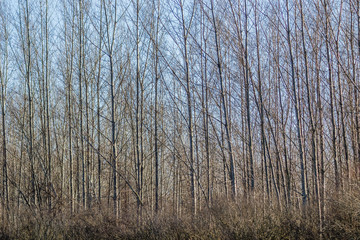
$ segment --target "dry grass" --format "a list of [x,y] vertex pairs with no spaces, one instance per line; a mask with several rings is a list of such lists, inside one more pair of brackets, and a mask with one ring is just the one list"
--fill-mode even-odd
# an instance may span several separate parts
[[[200,211],[195,218],[188,215],[180,217],[164,213],[155,217],[147,217],[141,224],[137,223],[136,216],[129,214],[116,220],[109,212],[101,211],[84,212],[71,216],[65,213],[49,214],[31,214],[27,212],[22,213],[20,217],[3,221],[0,230],[0,239],[131,239],[320,239],[316,210],[308,209],[306,216],[298,214],[299,211],[280,211],[276,208],[266,207],[257,207],[246,204],[241,205],[232,203],[222,204],[218,202],[211,208]],[[354,194],[344,196],[338,200],[334,200],[327,205],[324,227],[323,239],[360,239],[360,196]]]

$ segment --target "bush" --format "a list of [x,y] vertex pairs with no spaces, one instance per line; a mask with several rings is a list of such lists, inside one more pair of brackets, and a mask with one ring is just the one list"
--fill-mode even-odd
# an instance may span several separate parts
[[[83,212],[72,215],[62,212],[55,213],[41,212],[24,212],[11,218],[13,222],[4,221],[0,229],[0,239],[82,239],[86,240],[97,239],[320,239],[319,223],[316,209],[309,208],[304,215],[298,210],[280,210],[275,206],[256,206],[249,204],[240,204],[215,202],[212,207],[201,211],[195,216],[188,214],[177,216],[171,213],[164,212],[156,216],[146,213],[140,222],[135,214],[128,213],[116,219],[112,215],[111,211],[97,210]],[[323,239],[360,239],[360,198],[354,194],[345,196],[328,204],[325,217]]]

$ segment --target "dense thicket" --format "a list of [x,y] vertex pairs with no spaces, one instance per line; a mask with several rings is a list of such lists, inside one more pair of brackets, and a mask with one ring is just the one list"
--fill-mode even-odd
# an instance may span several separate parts
[[311,216],[320,237],[327,228],[334,209],[334,202],[358,194],[360,170],[360,3],[356,0],[279,0],[275,1],[195,0],[125,0],[69,0],[59,1],[37,0],[2,0],[0,4],[1,154],[0,194],[2,221],[10,225],[26,212],[36,215],[45,212],[74,216],[83,212],[106,211],[117,220],[132,218],[139,225],[151,216],[195,217],[207,210],[212,214],[215,203],[224,202],[259,213],[264,217],[270,209],[280,216]]

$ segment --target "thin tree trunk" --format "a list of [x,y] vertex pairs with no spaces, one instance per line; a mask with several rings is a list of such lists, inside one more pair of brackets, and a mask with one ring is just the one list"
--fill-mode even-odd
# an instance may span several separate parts
[[98,150],[97,157],[97,166],[98,174],[97,178],[98,192],[98,199],[99,209],[101,209],[102,202],[101,197],[102,192],[101,189],[101,176],[102,170],[101,165],[101,130],[100,113],[101,109],[100,108],[100,87],[101,69],[102,63],[101,65],[102,55],[102,33],[103,23],[102,19],[103,9],[103,1],[101,1],[100,6],[100,19],[99,42],[98,61],[99,61],[98,65],[97,86],[96,96],[97,100],[97,131],[97,141],[98,147],[97,152]]
[[248,31],[247,27],[248,23],[247,2],[246,0],[245,1],[245,47],[244,51],[245,67],[245,92],[246,104],[247,120],[248,140],[248,144],[250,171],[250,187],[251,193],[254,189],[254,166],[252,140],[251,122],[250,105],[250,87],[249,74],[248,53]]
[[328,78],[330,90],[330,112],[331,120],[332,142],[332,149],[334,166],[335,184],[336,190],[339,190],[340,182],[338,166],[337,143],[336,145],[337,127],[335,121],[334,110],[335,112],[334,100],[335,96],[335,91],[332,76],[332,62],[330,54],[330,35],[329,37],[330,31],[330,18],[327,7],[327,0],[324,0],[324,8],[326,21],[325,24],[325,37],[326,53],[328,72]]
[[220,91],[222,106],[224,117],[224,126],[226,134],[226,138],[228,147],[228,151],[230,163],[230,177],[232,193],[232,197],[235,201],[236,195],[236,191],[235,170],[234,164],[235,162],[233,156],[231,140],[228,120],[228,116],[226,104],[225,99],[224,82],[223,84],[222,70],[220,53],[220,49],[218,41],[219,35],[218,37],[218,33],[217,26],[214,11],[214,7],[213,0],[211,0],[211,9],[213,25],[214,29],[215,45],[217,56],[217,66],[219,74],[220,86]]
[[192,101],[190,81],[190,75],[188,53],[188,37],[189,29],[186,28],[185,23],[184,14],[183,3],[184,2],[180,1],[182,28],[182,35],[184,43],[184,60],[185,68],[186,90],[187,99],[188,121],[188,126],[189,148],[189,155],[190,177],[190,186],[191,198],[192,214],[196,216],[196,202],[197,196],[196,198],[195,181],[194,158],[193,135],[193,129],[192,106]]
[[26,83],[27,87],[28,107],[28,126],[29,130],[28,141],[29,146],[28,147],[28,153],[30,166],[31,176],[31,203],[36,206],[36,185],[34,164],[33,147],[33,110],[31,80],[31,64],[32,66],[31,57],[31,51],[30,28],[30,22],[29,5],[28,0],[25,1],[26,7],[25,23],[26,33],[26,52],[24,52],[26,60]]
[[261,69],[260,52],[259,47],[260,49],[260,43],[259,38],[258,27],[257,20],[258,22],[257,11],[257,7],[258,5],[257,0],[255,2],[255,20],[254,25],[255,23],[256,44],[257,67],[258,87],[258,91],[260,107],[260,117],[261,139],[261,150],[263,166],[264,166],[265,176],[266,187],[265,187],[267,199],[269,200],[269,190],[268,175],[267,164],[265,142],[265,132],[264,127],[265,129],[264,122],[264,106],[263,101],[262,84]]
[[299,114],[299,101],[297,93],[296,85],[295,72],[294,60],[292,50],[290,27],[289,7],[288,0],[286,0],[286,4],[287,26],[287,41],[289,49],[291,73],[292,84],[292,88],[294,101],[294,107],[296,120],[297,134],[299,154],[300,161],[301,181],[302,201],[304,206],[306,205],[307,199],[305,180],[305,165],[303,149],[302,138],[302,128]]
[[[6,74],[8,74],[2,71],[2,67],[0,64],[0,68],[1,90],[1,108],[2,130],[2,142],[3,164],[3,185],[2,194],[4,206],[4,208],[8,209],[9,205],[9,192],[8,177],[7,154],[6,125],[6,115],[5,111],[6,101],[6,86],[7,78]],[[7,67],[7,63],[5,63],[5,67]],[[7,34],[6,31],[5,34]]]
[[[160,1],[158,0],[157,3],[157,7],[156,11],[157,15],[155,31],[155,41],[154,45],[155,57],[155,90],[154,116],[154,140],[155,162],[155,212],[158,213],[159,211],[159,159],[158,138],[158,85],[159,77],[158,66],[159,62],[158,49],[159,25],[160,19]],[[175,187],[174,190],[175,192]]]

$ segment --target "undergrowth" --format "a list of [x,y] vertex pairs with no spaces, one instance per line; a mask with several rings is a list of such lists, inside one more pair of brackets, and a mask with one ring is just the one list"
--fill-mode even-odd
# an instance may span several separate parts
[[136,216],[129,213],[115,218],[110,212],[95,210],[69,215],[63,212],[53,213],[43,213],[24,212],[18,217],[3,218],[0,228],[0,239],[84,239],[88,240],[95,239],[198,239],[321,239],[360,239],[360,196],[345,196],[338,200],[330,202],[327,206],[324,221],[323,232],[321,233],[319,227],[319,220],[316,209],[308,209],[305,213],[298,210],[290,210],[267,206],[254,206],[249,204],[219,203],[214,203],[212,207],[200,211],[194,216],[184,213],[180,216],[164,212],[157,215],[147,215],[145,212],[141,222]]

